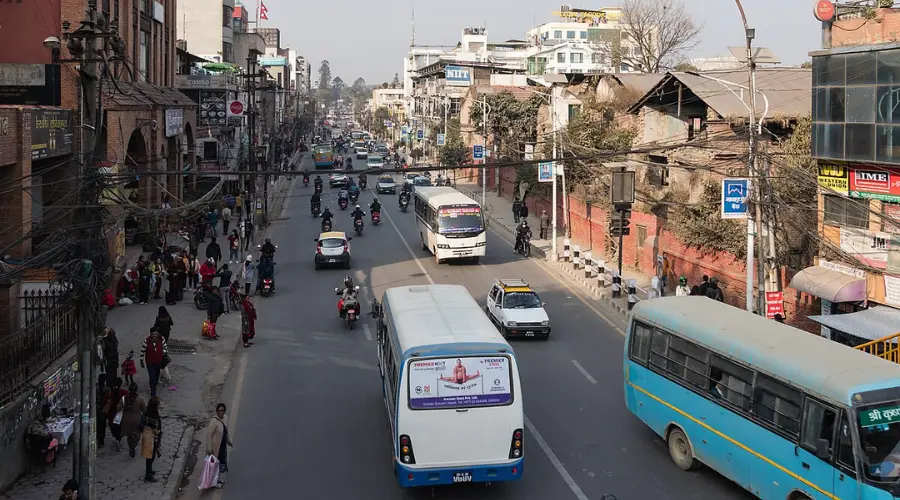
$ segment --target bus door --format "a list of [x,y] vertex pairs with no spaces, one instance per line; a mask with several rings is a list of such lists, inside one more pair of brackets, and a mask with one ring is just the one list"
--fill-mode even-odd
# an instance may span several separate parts
[[[809,493],[813,498],[822,496],[823,491],[829,495],[833,494],[836,477],[836,470],[833,464],[832,457],[836,448],[835,443],[838,427],[838,412],[831,406],[807,396],[803,407],[802,420],[799,445],[795,449],[795,461],[792,472],[805,479],[815,487],[806,484],[796,485]],[[855,498],[855,496],[839,496],[839,498]],[[781,491],[776,493],[785,493]]]

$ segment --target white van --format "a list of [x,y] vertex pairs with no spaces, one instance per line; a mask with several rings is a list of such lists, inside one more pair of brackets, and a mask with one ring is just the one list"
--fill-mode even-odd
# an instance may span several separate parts
[[385,292],[377,314],[378,363],[383,383],[383,395],[392,431],[394,467],[401,487],[429,486],[454,483],[515,481],[521,479],[524,454],[524,415],[518,366],[514,351],[498,332],[465,287],[457,285],[430,285],[391,288]]

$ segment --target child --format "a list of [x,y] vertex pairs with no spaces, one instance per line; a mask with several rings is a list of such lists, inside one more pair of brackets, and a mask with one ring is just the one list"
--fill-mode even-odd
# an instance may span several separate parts
[[133,377],[136,373],[136,367],[134,359],[134,350],[131,350],[122,364],[122,372],[124,377],[126,381],[129,386],[134,382]]

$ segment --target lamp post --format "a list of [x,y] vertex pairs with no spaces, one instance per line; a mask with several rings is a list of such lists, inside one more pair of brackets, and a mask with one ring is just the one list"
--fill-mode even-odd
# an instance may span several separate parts
[[[554,164],[552,168],[552,209],[551,222],[552,226],[551,235],[551,261],[558,261],[557,244],[557,224],[558,213],[557,202],[558,192],[557,169],[555,163],[555,159],[558,155],[557,148],[557,123],[558,121],[554,103],[554,95],[553,88],[551,85],[549,98],[543,93],[527,89],[534,94],[539,96],[547,102],[550,108],[552,144],[552,157],[554,160]],[[565,185],[565,180],[563,177],[563,185]]]

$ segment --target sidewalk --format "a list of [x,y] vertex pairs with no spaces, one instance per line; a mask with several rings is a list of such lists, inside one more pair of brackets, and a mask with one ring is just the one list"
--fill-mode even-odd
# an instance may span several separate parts
[[[564,252],[565,237],[560,235],[557,239],[558,258],[554,262],[552,258],[552,242],[548,239],[531,239],[532,255],[545,259],[562,277],[578,285],[589,294],[605,303],[624,317],[628,316],[628,306],[626,288],[629,281],[634,280],[636,287],[636,297],[638,301],[647,299],[651,281],[648,275],[626,269],[622,274],[623,292],[621,298],[612,299],[611,283],[612,273],[616,266],[616,262],[607,260],[606,265],[606,273],[600,280],[594,263],[593,270],[587,278],[582,259],[579,266],[573,261],[575,245],[579,245],[582,258],[585,252],[591,252],[592,248],[570,238],[570,260],[566,262]],[[488,189],[483,205],[490,225],[515,236],[515,225],[512,211],[512,203]],[[456,187],[459,191],[476,200],[481,200],[481,187],[475,182],[458,182]],[[540,225],[539,214],[529,213],[527,220],[534,234],[538,236]],[[601,251],[592,256],[597,259],[606,258]],[[558,227],[557,232],[562,232],[564,228]]]
[[[240,313],[224,314],[217,323],[217,332],[222,338],[218,340],[201,339],[200,328],[207,314],[193,305],[193,292],[189,287],[180,303],[166,307],[174,321],[169,344],[171,380],[159,382],[158,393],[163,421],[162,456],[154,461],[157,483],[143,482],[145,462],[139,455],[130,459],[124,438],[122,449],[116,450],[114,440],[107,434],[106,447],[97,450],[95,481],[96,499],[167,500],[175,497],[185,480],[194,471],[198,451],[202,446],[195,438],[195,431],[204,427],[218,399],[240,343]],[[119,341],[120,362],[133,349],[138,363],[141,342],[145,339],[164,300],[152,300],[146,305],[117,306],[108,313],[106,325],[116,330]],[[62,485],[72,477],[73,458],[71,450],[61,450],[55,467],[49,466],[44,472],[30,473],[21,478],[6,492],[0,496],[0,500],[55,500],[60,497]],[[270,191],[270,213],[279,214],[289,193],[293,177],[283,178]],[[149,399],[148,374],[139,365],[135,379],[145,400]],[[127,265],[133,265],[140,254],[140,248],[126,250]],[[254,244],[265,239],[265,231],[261,230],[255,235]],[[199,254],[204,255],[208,240],[199,246]],[[227,253],[227,240],[222,250]],[[222,245],[222,236],[216,241]]]

